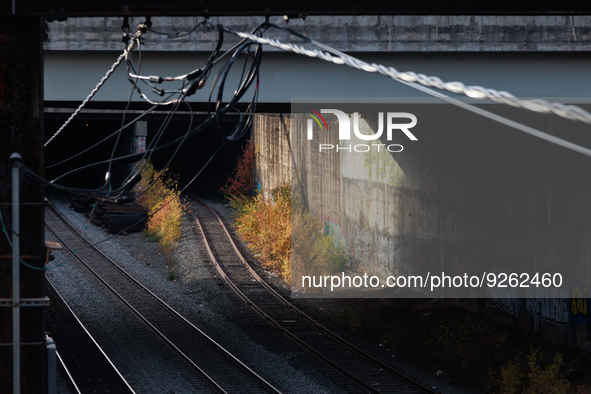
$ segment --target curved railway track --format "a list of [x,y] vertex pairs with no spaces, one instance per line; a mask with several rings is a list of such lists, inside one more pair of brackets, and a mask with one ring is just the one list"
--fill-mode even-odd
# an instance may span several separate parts
[[[334,372],[328,373],[327,368],[317,367],[324,372],[347,392],[400,393],[436,393],[432,389],[409,377],[342,338],[316,321],[292,304],[263,280],[250,265],[243,256],[220,217],[209,205],[194,196],[190,196],[197,204],[191,204],[191,214],[196,224],[194,228],[195,235],[200,238],[212,264],[228,286],[245,302],[269,323],[294,342],[313,355]],[[335,380],[335,372],[341,376]]]
[[50,300],[50,307],[46,309],[47,327],[48,332],[55,342],[58,350],[56,356],[64,377],[67,381],[70,390],[79,393],[136,393],[90,334],[52,284],[50,280],[46,277],[46,286]]
[[[280,393],[277,389],[239,360],[163,301],[90,243],[50,205],[46,215],[46,225],[51,233],[74,257],[80,263],[113,294],[161,341],[194,372],[195,378],[191,380],[191,385],[202,390],[205,383],[212,391],[224,393],[228,392],[253,393],[267,392]],[[71,249],[76,245],[76,250]]]

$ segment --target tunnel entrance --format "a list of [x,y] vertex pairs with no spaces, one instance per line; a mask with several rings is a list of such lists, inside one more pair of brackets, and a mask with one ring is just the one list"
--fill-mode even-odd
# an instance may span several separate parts
[[[135,161],[124,162],[114,161],[111,166],[111,184],[105,183],[105,176],[111,156],[117,140],[116,131],[121,127],[123,113],[95,112],[97,113],[80,113],[46,148],[46,180],[55,180],[56,184],[77,188],[106,190],[119,188],[135,166]],[[150,157],[155,169],[163,169],[170,160],[169,171],[179,175],[181,189],[186,185],[202,170],[200,174],[186,190],[199,195],[213,197],[221,196],[219,191],[233,171],[237,157],[242,154],[242,149],[251,133],[236,141],[227,141],[223,136],[231,131],[238,120],[238,116],[225,116],[221,123],[221,132],[209,127],[205,127],[194,135],[189,135],[176,153],[177,145],[154,152]],[[191,115],[187,113],[176,115],[174,119],[167,123],[164,114],[150,114],[140,119],[147,124],[146,148],[159,139],[156,145],[161,146],[183,136],[203,123],[209,115],[203,113],[194,114],[191,123]],[[46,141],[62,126],[70,114],[50,112],[45,114]],[[114,158],[130,154],[129,146],[133,132],[133,125],[121,132],[115,151]],[[139,112],[130,112],[125,117],[126,124],[138,116]],[[126,189],[130,189],[134,182],[127,184]],[[210,157],[210,163],[203,169]],[[221,144],[219,151],[212,157]]]

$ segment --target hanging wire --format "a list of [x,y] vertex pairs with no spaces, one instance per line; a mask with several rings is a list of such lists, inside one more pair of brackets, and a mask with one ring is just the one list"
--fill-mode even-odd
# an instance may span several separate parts
[[551,103],[542,99],[520,99],[505,91],[499,91],[478,86],[467,86],[460,82],[445,82],[434,76],[429,76],[411,71],[405,72],[400,72],[394,68],[374,63],[368,63],[309,38],[295,31],[269,23],[266,23],[268,27],[274,28],[295,36],[321,49],[308,49],[301,45],[290,43],[284,43],[276,39],[260,37],[252,33],[239,32],[232,29],[224,28],[225,31],[241,38],[250,40],[259,44],[268,45],[284,50],[334,63],[347,66],[370,73],[378,73],[400,82],[418,83],[426,87],[431,87],[478,99],[489,99],[495,102],[525,109],[536,112],[551,113],[569,119],[587,123],[591,123],[591,114],[580,107],[555,102]]
[[[158,151],[176,146],[178,151],[178,145],[209,127],[215,121],[219,129],[221,122],[221,117],[230,111],[240,113],[239,122],[231,134],[227,136],[229,140],[235,140],[241,138],[249,129],[252,123],[252,114],[255,108],[258,95],[258,76],[262,51],[262,45],[254,45],[247,40],[243,40],[225,53],[218,57],[223,40],[223,29],[218,26],[219,36],[218,43],[204,67],[195,70],[185,75],[187,87],[181,86],[178,99],[172,100],[167,100],[167,104],[173,104],[173,108],[167,117],[167,125],[179,104],[198,89],[202,88],[210,74],[214,65],[224,59],[231,53],[232,55],[225,66],[219,71],[210,96],[215,92],[216,84],[218,89],[216,108],[204,122],[181,137],[162,145],[157,145],[163,129],[157,133],[156,137],[144,153],[113,157],[108,160],[85,165],[69,171],[52,180],[49,184],[63,191],[78,193],[101,192],[96,189],[84,189],[68,187],[55,183],[63,178],[85,170],[106,165],[111,166],[115,163],[131,162],[141,160]],[[239,85],[231,99],[226,105],[222,105],[223,88],[231,66],[235,61],[244,55],[253,59],[249,69],[245,63]],[[235,107],[237,103],[252,85],[253,81],[256,81],[252,100],[248,105],[244,115]],[[23,170],[25,173],[37,180],[46,182],[31,172]],[[122,186],[110,189],[112,193],[122,191]],[[263,24],[252,31],[256,32],[263,29]],[[253,53],[249,54],[253,47],[256,48]],[[128,185],[127,178],[123,185]]]
[[95,148],[103,143],[107,141],[118,133],[124,130],[147,115],[157,107],[157,105],[154,105],[148,109],[144,111],[139,115],[119,129],[115,131],[106,137],[87,148],[59,162],[45,167],[46,170],[56,167],[65,163]]
[[[12,251],[13,247],[13,244],[8,233],[9,231],[14,234],[18,237],[22,239],[27,240],[37,245],[40,245],[36,242],[34,242],[12,231],[7,229],[4,222],[3,217],[1,210],[0,211],[0,223],[2,227],[2,231],[5,235],[8,242]],[[41,271],[54,269],[62,266],[63,263],[53,267],[38,267],[32,266],[25,262],[19,255],[19,260],[21,264],[22,264],[28,268],[36,270],[41,270]],[[44,243],[42,246],[45,247]]]
[[118,67],[122,60],[126,58],[128,54],[133,48],[137,39],[138,43],[143,30],[140,29],[139,28],[134,38],[130,42],[124,51],[116,60],[111,67],[95,87],[86,98],[79,106],[76,110],[60,128],[52,136],[44,145],[44,147],[48,146],[65,128],[92,98],[104,84],[113,73],[117,67]]
[[240,32],[223,28],[228,32],[260,44],[273,46],[284,50],[338,64],[344,65],[370,73],[376,72],[393,79],[408,86],[483,116],[552,143],[591,157],[591,149],[565,140],[482,109],[435,91],[431,87],[449,91],[458,94],[463,94],[472,98],[484,99],[488,98],[496,102],[530,110],[536,112],[554,113],[567,119],[591,123],[591,114],[579,107],[555,102],[551,103],[541,99],[525,100],[519,99],[507,92],[503,91],[499,92],[493,89],[487,89],[477,86],[466,86],[460,82],[453,82],[445,83],[436,77],[430,77],[412,72],[401,73],[392,67],[388,68],[374,63],[370,64],[315,41],[295,31],[267,23],[267,27],[272,27],[296,36],[302,39],[306,42],[322,49],[308,49],[300,45],[291,43],[287,44],[271,38],[265,38],[249,33]]

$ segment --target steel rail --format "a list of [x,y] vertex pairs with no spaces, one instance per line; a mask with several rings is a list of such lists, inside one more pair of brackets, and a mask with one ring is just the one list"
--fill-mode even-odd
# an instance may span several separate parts
[[[210,337],[198,328],[133,277],[107,256],[105,255],[87,240],[69,223],[60,214],[53,206],[49,205],[53,213],[73,232],[84,241],[87,246],[92,249],[140,288],[142,290],[148,294],[176,318],[187,326],[220,352],[243,371],[266,391],[273,393],[281,393],[278,390]],[[210,377],[163,334],[145,318],[126,300],[90,267],[83,261],[66,245],[64,245],[85,267],[119,299],[159,338],[194,370],[205,379],[210,386],[219,392],[226,392],[221,386]],[[59,239],[53,230],[47,226],[50,231]]]
[[[414,379],[393,368],[354,345],[318,322],[287,300],[258,275],[243,256],[228,230],[218,214],[205,202],[193,195],[187,194],[193,199],[208,210],[219,223],[237,255],[242,263],[256,281],[260,284],[272,295],[285,306],[297,314],[304,320],[354,353],[365,359],[376,366],[388,372],[403,381],[424,392],[429,393],[436,394],[437,392]],[[220,274],[245,302],[256,310],[257,308],[248,297],[237,288],[223,271],[215,259],[206,239],[203,231],[195,213],[191,210],[192,215],[194,216],[203,236],[208,254],[215,261],[214,264]],[[278,323],[271,319],[261,310],[259,314],[291,338],[294,335],[290,333]],[[370,390],[380,392],[370,385]]]
[[75,390],[76,394],[82,394],[75,382],[64,362],[61,356],[57,350],[56,351],[56,356],[59,363],[63,369],[66,375],[66,378],[73,389]]
[[[94,346],[102,356],[107,363],[120,379],[129,392],[134,394],[136,393],[114,364],[96,341],[64,299],[48,277],[45,277],[46,284],[73,318],[78,326],[82,329],[86,337],[88,337]],[[59,362],[62,366],[70,383],[79,394],[80,390],[59,353],[56,349],[56,355]]]
[[171,313],[180,321],[212,345],[245,372],[251,376],[256,381],[268,391],[274,393],[281,393],[273,386],[222,346],[183,316],[140,282],[137,280],[115,262],[103,253],[86,239],[69,223],[61,215],[50,203],[49,208],[61,219],[63,223],[67,226],[81,238],[85,244],[99,254],[127,278],[130,280]]
[[229,278],[223,270],[215,257],[199,221],[196,215],[191,211],[203,237],[204,244],[209,257],[215,267],[224,280],[241,299],[270,324],[276,328],[304,349],[318,358],[345,377],[351,380],[366,390],[373,393],[382,393],[380,391],[338,365],[328,358],[287,330],[276,321],[268,315],[247,297]]
[[48,229],[77,260],[86,267],[91,274],[97,279],[137,317],[140,321],[168,347],[184,362],[201,377],[216,391],[220,393],[227,393],[221,386],[210,377],[175,345],[150,322],[140,313],[122,296],[114,289],[94,270],[81,259],[77,255],[72,249],[65,245],[59,236],[47,225],[46,226]]

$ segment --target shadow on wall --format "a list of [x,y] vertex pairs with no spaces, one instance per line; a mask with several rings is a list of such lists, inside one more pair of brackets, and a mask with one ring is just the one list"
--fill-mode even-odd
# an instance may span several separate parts
[[[588,246],[591,236],[589,229],[591,189],[584,176],[591,168],[591,159],[465,111],[445,104],[397,104],[362,112],[359,122],[360,133],[369,134],[379,130],[378,112],[394,112],[413,114],[418,122],[410,131],[418,140],[412,140],[399,128],[387,136],[385,114],[380,140],[361,140],[351,131],[351,140],[338,140],[339,124],[334,114],[324,114],[329,132],[314,132],[313,139],[307,140],[307,115],[295,115],[292,121],[293,178],[298,180],[304,201],[322,217],[330,218],[329,225],[342,228],[340,232],[351,254],[352,268],[384,278],[390,275],[424,275],[432,273],[483,278],[483,273],[506,275],[527,273],[532,280],[535,273],[560,273],[553,281],[571,298],[573,280],[590,282],[586,262],[591,256]],[[582,125],[547,115],[540,115],[494,105],[483,105],[486,109],[582,145],[591,146],[591,138]],[[454,288],[435,294],[425,291],[424,296],[453,297],[491,297],[490,292],[485,285],[479,293],[473,289]],[[346,109],[353,127],[355,118]],[[529,297],[521,289],[519,297]]]

